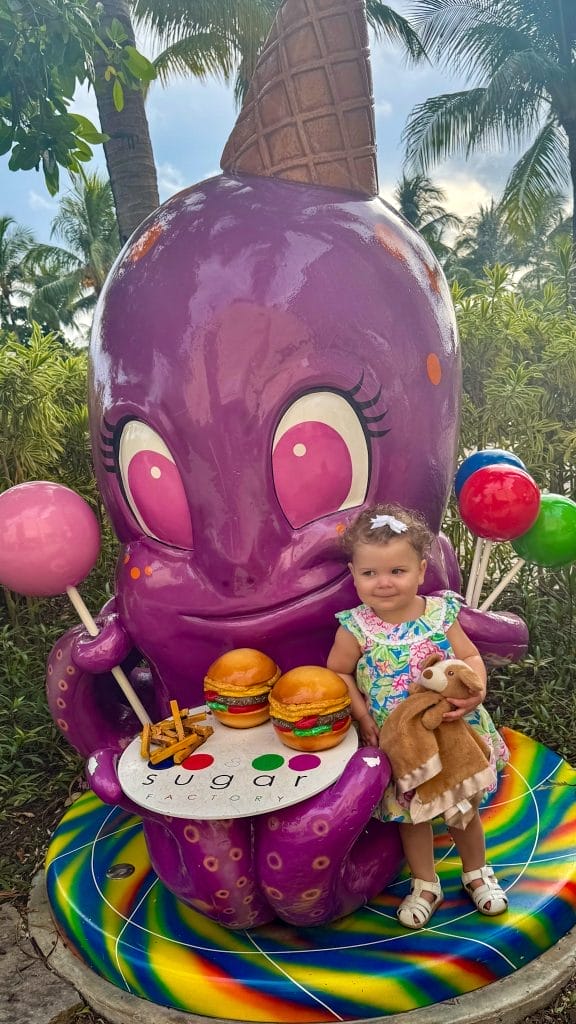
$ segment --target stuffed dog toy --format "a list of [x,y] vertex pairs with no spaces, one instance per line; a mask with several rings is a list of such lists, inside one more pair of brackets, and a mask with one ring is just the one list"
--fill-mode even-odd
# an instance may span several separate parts
[[455,709],[446,698],[465,698],[484,689],[480,678],[466,663],[457,659],[442,660],[441,654],[433,654],[422,663],[420,676],[412,686],[410,695],[396,707],[385,721],[380,732],[380,746],[389,758],[399,795],[412,793],[410,801],[410,815],[414,824],[442,815],[449,826],[464,829],[473,817],[485,790],[494,783],[495,772],[489,763],[486,745],[470,725],[462,718],[443,722],[443,714]]

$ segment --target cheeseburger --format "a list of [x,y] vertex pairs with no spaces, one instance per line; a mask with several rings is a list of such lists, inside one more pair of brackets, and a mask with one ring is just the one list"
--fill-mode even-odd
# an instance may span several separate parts
[[280,677],[280,670],[272,659],[260,651],[248,648],[240,648],[227,652],[211,664],[204,680],[205,702],[220,722],[234,728],[249,728],[265,722],[269,717],[269,706],[268,701],[270,689]]
[[351,724],[351,701],[346,684],[338,674],[326,668],[315,666],[302,666],[294,669],[281,676],[270,694],[270,718],[278,736],[284,744],[295,749],[309,751],[323,750],[335,746],[344,738]]

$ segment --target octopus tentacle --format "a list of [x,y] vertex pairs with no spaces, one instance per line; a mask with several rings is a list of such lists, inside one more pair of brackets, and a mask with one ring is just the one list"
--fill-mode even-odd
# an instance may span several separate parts
[[518,616],[509,612],[480,611],[463,603],[458,619],[463,629],[487,661],[496,663],[521,660],[526,654],[528,647],[528,629],[525,622]]
[[105,616],[101,615],[98,621],[99,631],[95,637],[89,635],[85,630],[81,630],[76,638],[73,649],[73,657],[77,666],[81,669],[93,672],[109,671],[115,666],[121,663],[129,654],[133,646],[131,639],[122,625],[115,611]]
[[365,747],[354,754],[338,782],[320,794],[292,807],[255,820],[256,850],[256,872],[267,898],[279,917],[294,925],[313,925],[322,924],[353,911],[379,892],[397,872],[401,861],[401,850],[396,826],[377,822],[366,828],[391,776],[389,762],[381,751]]
[[133,738],[140,728],[138,721],[130,708],[125,702],[114,678],[107,674],[97,675],[79,668],[74,659],[74,651],[78,637],[85,635],[84,627],[76,626],[65,633],[55,644],[49,656],[47,665],[46,686],[49,709],[58,727],[67,740],[84,758],[99,748],[110,747],[120,750]]
[[198,821],[156,816],[144,818],[144,832],[152,864],[158,875],[176,897],[226,928],[236,929],[256,927],[274,919],[275,913],[263,894],[253,862],[253,845],[252,820],[247,818],[207,821]]
[[[463,599],[463,605],[459,618],[462,627],[487,661],[499,661],[504,662],[521,660],[526,654],[528,647],[528,630],[524,621],[517,615],[507,612],[481,612],[466,605]],[[434,541],[430,554],[422,593],[428,595],[442,594],[448,589],[459,594],[461,587],[461,574],[453,547],[449,539],[442,532]]]
[[142,809],[123,794],[117,775],[118,751],[107,748],[93,752],[86,766],[87,779],[93,790],[105,803],[120,806],[143,819],[144,834],[152,866],[163,883],[176,897],[224,927],[238,929],[254,927],[271,921],[275,915],[258,884],[254,869],[252,824],[249,818],[230,820],[200,821],[177,818]]

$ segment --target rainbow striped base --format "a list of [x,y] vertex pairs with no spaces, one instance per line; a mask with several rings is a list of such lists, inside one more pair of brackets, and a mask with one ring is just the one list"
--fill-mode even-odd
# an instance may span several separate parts
[[416,1009],[469,992],[508,975],[537,957],[576,924],[576,771],[548,749],[518,733],[503,730],[513,755],[495,795],[482,812],[490,859],[510,899],[510,911],[498,918],[483,917],[475,911],[460,887],[459,864],[446,834],[437,835],[437,863],[446,898],[427,929],[409,933],[395,920],[395,910],[408,885],[401,879],[365,908],[327,927],[298,929],[279,923],[248,932],[228,932],[177,901],[159,882],[150,865],[139,819],[102,803],[91,793],[80,798],[63,818],[53,838],[47,857],[48,894],[54,918],[67,943],[88,966],[119,988],[163,1006],[230,1020],[280,1022],[318,1022],[377,1017]]

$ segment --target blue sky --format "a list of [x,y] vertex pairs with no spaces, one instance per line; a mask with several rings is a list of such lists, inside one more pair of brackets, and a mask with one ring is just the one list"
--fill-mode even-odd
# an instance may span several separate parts
[[[191,80],[177,80],[165,89],[154,83],[148,99],[147,108],[162,200],[184,187],[218,172],[221,153],[236,118],[232,88],[213,79],[203,83]],[[401,133],[411,108],[431,95],[459,90],[465,83],[429,65],[407,67],[399,51],[388,44],[373,45],[372,54],[380,184],[382,194],[389,199],[402,170]],[[471,162],[453,161],[440,165],[431,172],[434,181],[447,191],[447,208],[461,216],[471,215],[493,195],[499,196],[513,160],[513,153],[477,155]],[[51,221],[57,210],[58,198],[50,198],[40,172],[9,172],[5,156],[0,158],[0,215],[9,215],[33,230],[38,240],[48,241]],[[74,109],[99,123],[93,94],[84,91],[76,98]],[[97,152],[94,164],[104,170],[103,152]],[[64,173],[61,188],[68,186]]]

